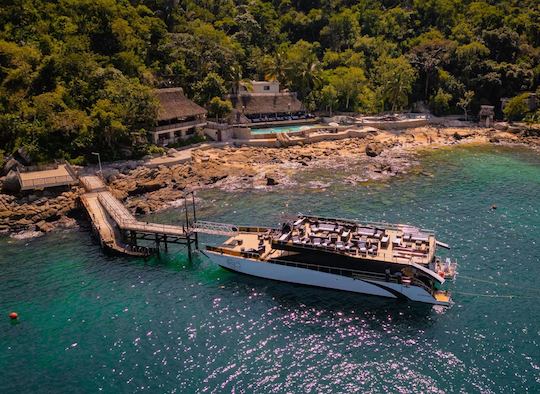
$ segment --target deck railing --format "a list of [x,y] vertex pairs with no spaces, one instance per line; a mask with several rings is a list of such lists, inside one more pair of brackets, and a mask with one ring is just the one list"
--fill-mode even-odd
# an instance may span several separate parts
[[340,218],[321,218],[314,216],[300,214],[299,216],[307,219],[316,220],[323,222],[328,221],[332,221],[341,222],[345,224],[353,224],[361,227],[366,226],[378,227],[396,230],[403,230],[408,228],[417,230],[428,235],[433,235],[436,233],[432,230],[420,228],[406,224],[393,224],[384,222],[370,221],[365,221],[355,220]]
[[[164,224],[148,223],[141,221],[139,221],[128,212],[123,206],[119,206],[120,202],[111,195],[98,194],[98,199],[105,209],[119,227],[124,230],[131,230],[148,233],[158,233],[176,236],[182,236],[190,234],[193,232],[191,228],[184,225],[178,226]],[[113,202],[109,201],[114,198]]]
[[164,125],[158,126],[156,126],[155,131],[158,132],[166,131],[170,131],[187,127],[200,126],[204,126],[207,122],[204,120],[194,120],[190,121],[180,122]]

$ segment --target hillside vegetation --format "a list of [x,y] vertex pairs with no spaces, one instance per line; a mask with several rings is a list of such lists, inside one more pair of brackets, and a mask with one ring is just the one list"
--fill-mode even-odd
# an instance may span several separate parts
[[266,79],[277,78],[285,87],[297,92],[309,109],[356,111],[367,113],[408,108],[415,101],[425,101],[436,114],[476,111],[481,103],[498,104],[500,97],[513,97],[537,89],[540,79],[540,6],[537,0],[471,1],[446,0],[377,1],[315,0],[246,1],[223,0],[4,0],[0,9],[0,147],[7,155],[22,146],[38,161],[60,158],[82,161],[95,149],[110,159],[141,155],[146,151],[145,135],[155,121],[156,101],[152,94],[154,87],[183,86],[188,96],[205,105],[247,78]]

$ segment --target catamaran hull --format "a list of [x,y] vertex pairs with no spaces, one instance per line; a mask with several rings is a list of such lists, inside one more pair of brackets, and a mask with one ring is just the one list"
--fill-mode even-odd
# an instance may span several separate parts
[[438,301],[422,287],[412,285],[408,286],[394,283],[363,279],[358,279],[307,269],[265,262],[207,251],[206,253],[210,259],[220,266],[227,269],[252,276],[286,282],[352,292],[372,295],[396,299],[400,299],[437,305],[448,305],[448,303]]

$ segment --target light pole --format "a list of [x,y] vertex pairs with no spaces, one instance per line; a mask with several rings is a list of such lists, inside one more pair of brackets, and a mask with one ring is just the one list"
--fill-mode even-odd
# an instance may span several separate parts
[[100,153],[96,152],[92,152],[92,156],[93,155],[97,156],[98,160],[99,170],[100,176],[103,177],[102,171],[102,167],[100,157]]

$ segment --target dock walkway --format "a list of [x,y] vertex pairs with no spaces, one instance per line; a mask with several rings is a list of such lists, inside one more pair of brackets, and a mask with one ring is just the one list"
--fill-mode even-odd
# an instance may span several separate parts
[[[81,201],[86,209],[103,246],[124,254],[139,256],[149,255],[158,250],[162,243],[167,249],[167,243],[186,244],[191,256],[191,244],[194,243],[196,248],[198,247],[198,232],[217,235],[232,235],[237,233],[237,228],[231,225],[209,222],[197,222],[193,210],[193,220],[190,224],[186,205],[186,224],[182,226],[144,222],[137,219],[131,213],[110,191],[99,176],[82,176],[79,181],[86,191],[81,197]],[[156,248],[137,246],[137,240],[155,242]]]

